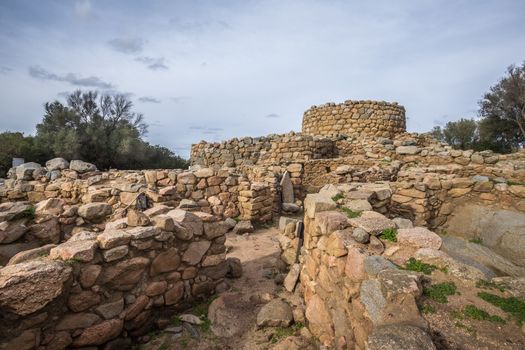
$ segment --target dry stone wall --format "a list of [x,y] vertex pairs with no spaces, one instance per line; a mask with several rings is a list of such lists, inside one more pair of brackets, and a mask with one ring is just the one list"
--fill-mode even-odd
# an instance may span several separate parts
[[203,212],[191,212],[159,206],[148,210],[143,214],[151,224],[147,226],[130,226],[133,219],[108,223],[105,230],[100,232],[81,231],[76,233],[65,242],[57,245],[53,244],[22,252],[13,257],[7,266],[0,269],[0,349],[60,349],[96,346],[111,342],[114,348],[125,348],[130,345],[129,338],[142,335],[156,328],[159,317],[169,309],[181,309],[196,299],[212,294],[228,274],[234,273],[231,261],[225,259],[224,234],[234,227],[217,217]]
[[319,106],[313,106],[303,114],[302,133],[306,135],[324,135],[328,136],[339,135],[365,135],[373,137],[387,137],[391,138],[400,133],[404,132],[406,128],[405,109],[396,103],[391,103],[375,101],[356,101],[348,100],[341,104],[329,103]]

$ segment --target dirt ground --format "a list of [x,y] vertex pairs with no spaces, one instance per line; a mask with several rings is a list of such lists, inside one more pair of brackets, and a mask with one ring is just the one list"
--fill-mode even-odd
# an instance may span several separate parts
[[[228,280],[231,288],[225,293],[239,293],[239,305],[243,306],[238,310],[240,321],[245,324],[246,330],[239,336],[227,338],[214,335],[210,329],[199,328],[199,339],[193,339],[185,329],[181,334],[171,334],[167,332],[162,332],[151,336],[152,340],[138,348],[142,350],[179,350],[183,349],[202,350],[258,350],[271,349],[277,346],[282,350],[291,348],[313,349],[311,343],[296,347],[288,346],[286,338],[292,331],[288,330],[284,335],[280,329],[270,328],[256,329],[256,316],[264,302],[271,298],[278,297],[288,299],[290,303],[299,302],[299,296],[286,292],[280,285],[275,282],[280,276],[279,268],[280,254],[279,244],[277,240],[278,230],[273,228],[258,229],[255,233],[242,235],[228,234],[226,242],[227,250],[227,256],[239,258],[243,267],[242,278]],[[296,335],[307,330],[296,330]]]

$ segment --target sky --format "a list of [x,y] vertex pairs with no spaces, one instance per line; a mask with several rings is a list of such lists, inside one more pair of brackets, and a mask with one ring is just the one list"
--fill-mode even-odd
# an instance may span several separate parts
[[56,100],[64,102],[67,94],[77,89],[126,94],[133,102],[135,111],[143,114],[149,126],[147,141],[167,147],[187,158],[192,143],[202,140],[219,141],[235,137],[256,136],[300,130],[303,112],[313,105],[356,99],[396,101],[406,107],[408,131],[423,132],[461,117],[476,118],[478,101],[488,89],[504,75],[507,65],[525,62],[525,0],[396,0],[348,1],[234,0],[141,1],[127,0],[1,0],[0,5],[0,132],[7,130],[34,134],[36,124],[42,119],[44,102]]

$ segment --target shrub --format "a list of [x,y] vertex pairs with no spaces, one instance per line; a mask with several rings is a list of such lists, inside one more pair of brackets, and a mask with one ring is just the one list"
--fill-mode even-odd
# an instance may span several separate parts
[[498,307],[504,311],[514,316],[521,323],[525,322],[525,301],[521,299],[514,297],[509,297],[507,298],[498,296],[490,293],[484,292],[479,292],[478,296],[489,303]]
[[397,242],[397,229],[393,228],[390,228],[383,230],[380,235],[380,238],[384,240],[387,240],[393,242]]
[[456,294],[457,289],[456,285],[452,282],[445,282],[438,284],[433,285],[424,288],[423,294],[429,298],[439,303],[443,304],[448,302],[448,296]]
[[473,305],[466,305],[463,311],[463,314],[467,317],[477,320],[486,320],[494,323],[498,323],[505,324],[506,322],[505,320],[500,317],[496,315],[491,315],[487,312],[484,310],[480,309]]
[[405,267],[406,270],[421,272],[427,275],[430,275],[433,271],[437,269],[437,266],[430,264],[425,263],[412,257],[408,260],[408,261]]
[[361,214],[361,212],[357,212],[345,207],[341,207],[340,210],[344,212],[347,216],[349,218],[356,218],[360,216]]

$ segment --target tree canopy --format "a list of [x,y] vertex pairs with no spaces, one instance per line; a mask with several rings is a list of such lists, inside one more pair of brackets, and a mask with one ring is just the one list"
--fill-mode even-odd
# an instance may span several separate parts
[[187,162],[167,148],[150,144],[143,139],[147,132],[147,127],[142,115],[133,111],[133,103],[123,95],[100,95],[94,91],[83,92],[78,90],[68,96],[66,106],[59,101],[49,102],[44,105],[45,114],[42,121],[36,127],[37,131],[35,136],[29,136],[25,137],[20,133],[5,132],[0,135],[0,144],[9,146],[0,150],[0,175],[10,167],[12,157],[23,157],[27,161],[34,161],[42,163],[53,157],[62,157],[68,159],[79,159],[93,163],[100,169],[116,168],[121,169],[168,168],[182,168],[187,166]]
[[470,119],[462,119],[447,123],[444,128],[435,127],[430,133],[439,139],[447,142],[456,148],[481,150],[488,149],[501,153],[508,153],[523,147],[525,143],[525,62],[520,66],[511,65],[507,68],[506,75],[499,80],[496,84],[492,86],[479,102],[478,120]]

